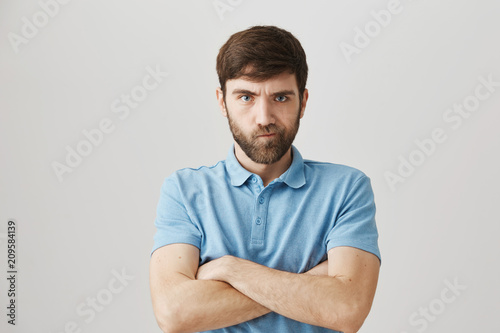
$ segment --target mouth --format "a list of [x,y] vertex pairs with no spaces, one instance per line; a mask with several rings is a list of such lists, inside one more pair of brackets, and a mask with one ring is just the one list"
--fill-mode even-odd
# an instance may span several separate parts
[[275,136],[277,134],[273,133],[269,133],[267,134],[259,135],[258,137],[270,138]]

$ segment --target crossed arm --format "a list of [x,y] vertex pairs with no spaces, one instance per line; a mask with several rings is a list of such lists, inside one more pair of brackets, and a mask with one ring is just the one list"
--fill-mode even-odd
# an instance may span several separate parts
[[158,249],[152,254],[150,269],[150,284],[154,311],[160,328],[165,332],[193,332],[209,330],[235,325],[256,318],[272,311],[295,320],[348,333],[358,331],[370,310],[377,283],[380,262],[375,255],[352,247],[337,247],[330,250],[327,260],[306,273],[298,274],[276,270],[240,258],[225,256],[198,267],[199,259],[199,251],[196,247],[186,244],[171,244]]

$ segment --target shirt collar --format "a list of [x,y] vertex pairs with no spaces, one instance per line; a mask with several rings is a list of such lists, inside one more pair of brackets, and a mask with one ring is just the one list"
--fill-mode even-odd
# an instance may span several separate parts
[[240,186],[253,174],[241,166],[241,165],[236,158],[234,151],[234,143],[230,147],[226,160],[226,168],[231,180],[231,184],[234,186]]
[[[297,148],[292,145],[292,162],[290,166],[278,179],[293,188],[299,188],[305,184],[304,163],[303,159]],[[234,186],[240,186],[245,183],[247,179],[253,175],[253,174],[241,166],[241,165],[236,158],[234,151],[234,143],[229,150],[226,160],[226,168],[231,180],[231,184]]]
[[292,145],[292,155],[293,153],[292,163],[286,172],[282,174],[279,178],[289,186],[293,188],[299,188],[303,186],[306,182],[305,176],[304,163],[303,159],[301,155],[296,147]]

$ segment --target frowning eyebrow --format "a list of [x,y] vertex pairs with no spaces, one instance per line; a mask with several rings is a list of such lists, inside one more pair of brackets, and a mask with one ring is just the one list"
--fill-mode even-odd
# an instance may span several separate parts
[[273,93],[273,96],[295,96],[295,92],[292,90],[283,90],[281,91],[280,91]]
[[232,91],[232,95],[240,95],[238,94],[254,96],[258,95],[254,92],[248,90],[242,89],[236,89]]
[[[258,94],[254,92],[244,89],[236,89],[232,91],[232,95],[238,95],[240,94],[252,96],[257,96]],[[295,96],[295,92],[292,90],[281,90],[283,91],[279,91],[272,94],[274,96],[284,96],[286,95],[291,96]]]

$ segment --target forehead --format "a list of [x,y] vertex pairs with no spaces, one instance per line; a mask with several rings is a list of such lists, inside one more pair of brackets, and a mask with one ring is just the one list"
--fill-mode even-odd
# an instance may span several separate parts
[[291,74],[287,72],[284,72],[263,81],[254,81],[248,77],[244,76],[226,81],[226,88],[229,93],[233,90],[238,89],[242,89],[257,92],[272,92],[284,90],[292,90],[298,92],[298,88],[295,74]]

